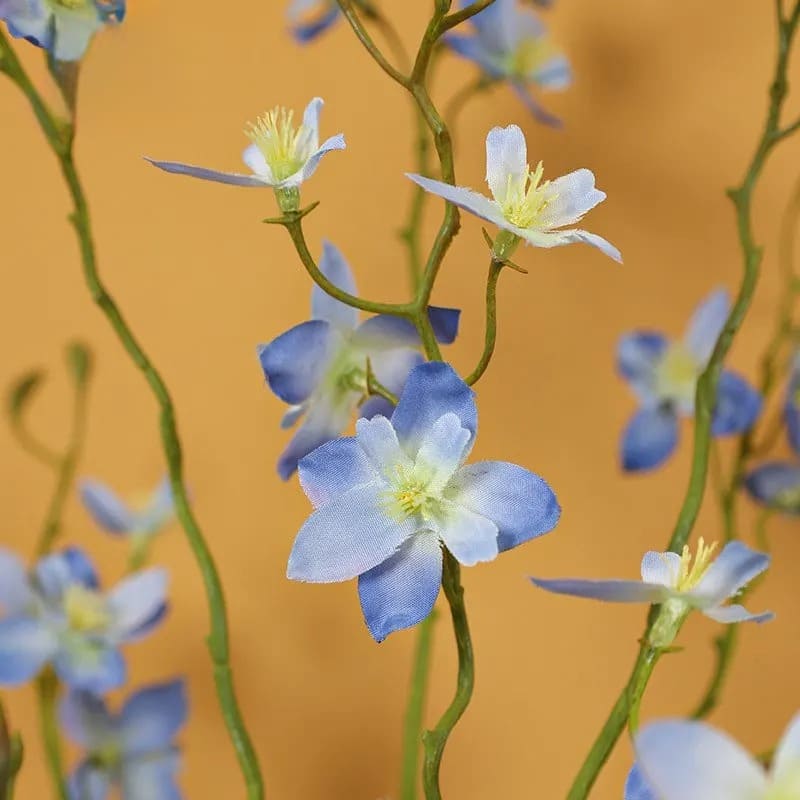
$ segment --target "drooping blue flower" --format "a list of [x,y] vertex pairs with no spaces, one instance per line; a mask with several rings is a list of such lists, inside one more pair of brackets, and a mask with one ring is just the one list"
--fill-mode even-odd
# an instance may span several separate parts
[[335,0],[291,0],[287,14],[292,34],[299,43],[304,44],[313,40],[330,28],[338,19],[340,15],[340,9]]
[[728,624],[749,621],[761,623],[772,619],[772,613],[752,614],[739,604],[727,604],[744,586],[768,568],[770,556],[752,550],[740,542],[728,542],[717,557],[713,560],[714,546],[708,546],[700,539],[694,562],[688,546],[684,547],[682,555],[670,552],[646,552],[641,563],[641,581],[629,580],[531,579],[536,586],[554,593],[609,602],[661,604],[669,602],[680,605],[686,611],[694,608],[717,622]]
[[97,480],[85,479],[81,481],[79,489],[81,499],[85,507],[98,526],[113,535],[134,538],[147,538],[156,534],[175,517],[174,501],[169,479],[165,477],[153,491],[140,502],[130,503],[125,501],[109,486]]
[[337,439],[318,448],[299,462],[300,483],[315,509],[298,534],[289,558],[287,574],[290,579],[319,583],[340,582],[358,577],[360,602],[371,634],[379,642],[394,631],[415,625],[429,614],[438,595],[442,576],[443,545],[460,563],[468,566],[492,560],[500,553],[550,531],[559,520],[560,508],[553,492],[542,478],[512,463],[486,461],[464,466],[475,439],[477,416],[474,394],[448,364],[431,361],[412,370],[391,420],[381,415],[357,421],[356,436]]
[[702,722],[678,720],[657,721],[643,726],[634,739],[638,766],[652,791],[652,796],[660,800],[796,800],[800,795],[800,713],[792,720],[777,747],[769,769],[765,770],[762,765],[729,736]]
[[[572,76],[568,60],[552,43],[543,24],[533,9],[520,7],[518,0],[497,0],[487,8],[470,19],[476,31],[472,35],[448,34],[444,40],[456,53],[476,63],[489,79],[500,81],[506,81],[534,116],[541,122],[551,125],[560,125],[560,120],[546,111],[530,94],[528,86],[533,85],[546,90],[563,90],[570,85]],[[470,5],[471,0],[462,0],[462,6]]]
[[5,21],[11,36],[25,39],[49,52],[55,60],[64,62],[77,61],[83,56],[94,34],[106,25],[121,22],[125,14],[125,0],[16,0],[0,0],[0,20]]
[[[662,464],[673,452],[678,442],[679,418],[693,416],[697,380],[707,365],[728,315],[730,302],[727,290],[721,289],[715,291],[697,308],[681,341],[670,342],[662,334],[651,331],[636,331],[623,337],[618,346],[618,372],[629,383],[641,406],[624,431],[621,446],[622,468],[627,471],[640,471],[654,468]],[[712,424],[712,436],[740,434],[752,426],[760,413],[762,402],[761,395],[736,373],[724,370],[719,382]]]
[[486,140],[487,171],[486,177],[493,199],[463,187],[459,187],[414,174],[406,175],[424,189],[507,231],[531,245],[547,248],[582,242],[592,245],[616,261],[621,262],[620,251],[601,237],[584,230],[564,227],[577,223],[589,211],[606,198],[605,193],[596,189],[594,174],[587,169],[580,169],[554,180],[542,183],[543,171],[541,161],[532,174],[527,159],[527,147],[524,135],[518,126],[512,125],[505,128],[495,127],[489,133]]
[[87,752],[69,779],[70,800],[107,800],[113,788],[117,787],[125,800],[180,800],[183,796],[175,780],[180,767],[180,753],[175,740],[188,717],[188,704],[183,680],[148,686],[130,695],[119,713],[110,712],[104,700],[89,692],[71,690],[61,704],[61,724],[70,738]]
[[319,145],[319,117],[324,101],[317,96],[306,107],[301,125],[295,127],[293,111],[277,107],[249,125],[246,134],[252,143],[243,151],[243,161],[253,174],[248,175],[216,171],[179,162],[158,161],[146,158],[153,165],[169,173],[186,175],[206,180],[239,186],[284,189],[297,188],[314,174],[323,156],[333,150],[344,150],[345,142],[342,134],[331,137]]
[[151,569],[131,575],[106,594],[102,594],[93,565],[79,549],[69,548],[59,553],[42,558],[29,576],[18,558],[9,551],[0,550],[0,606],[4,614],[0,622],[0,685],[19,685],[35,677],[45,665],[50,664],[64,683],[75,688],[102,693],[125,682],[126,668],[119,646],[139,639],[152,630],[162,619],[166,611],[167,575],[163,569]]
[[[367,358],[377,379],[394,394],[399,395],[411,369],[424,361],[418,350],[420,341],[414,326],[406,320],[386,315],[374,316],[359,324],[358,311],[333,298],[315,285],[312,290],[312,320],[293,327],[269,343],[258,347],[259,359],[269,386],[278,397],[291,405],[281,423],[286,429],[302,418],[302,423],[278,461],[278,472],[285,481],[293,474],[300,459],[325,442],[337,437],[344,431],[357,408],[367,418],[379,413],[389,417],[392,412],[391,404],[379,396],[365,400]],[[356,292],[355,283],[349,266],[339,250],[329,242],[324,242],[319,268],[332,283],[352,294]],[[457,334],[460,311],[453,309],[430,307],[429,316],[438,340],[443,343],[452,343]]]

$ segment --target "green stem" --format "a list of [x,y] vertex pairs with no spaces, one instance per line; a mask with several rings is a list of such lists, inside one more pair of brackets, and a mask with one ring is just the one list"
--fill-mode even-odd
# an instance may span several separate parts
[[61,800],[69,800],[69,796],[64,778],[65,773],[57,714],[57,704],[60,691],[59,682],[53,671],[48,668],[37,678],[36,684],[38,707],[45,754],[45,759],[56,796]]
[[234,689],[230,661],[229,632],[223,588],[215,562],[189,503],[183,475],[183,453],[177,429],[173,403],[165,383],[134,335],[98,274],[88,206],[74,162],[72,148],[74,133],[72,128],[59,123],[49,110],[23,68],[4,35],[0,31],[0,49],[2,69],[20,88],[28,99],[52,150],[57,157],[74,206],[70,219],[79,241],[85,282],[93,299],[117,335],[124,348],[147,382],[157,402],[160,412],[160,431],[167,462],[177,516],[183,527],[202,576],[208,601],[210,629],[207,644],[212,661],[216,688],[224,722],[237,754],[247,789],[248,800],[262,800],[264,793],[263,782],[257,758],[239,708]]
[[[743,258],[743,279],[735,301],[706,369],[699,379],[696,394],[696,418],[692,464],[688,488],[669,543],[669,550],[679,552],[687,541],[696,521],[702,501],[708,473],[712,413],[723,362],[750,306],[758,281],[762,252],[754,240],[751,210],[753,192],[769,154],[781,138],[780,118],[788,88],[787,71],[791,46],[800,16],[800,0],[796,0],[792,14],[785,18],[781,11],[781,4],[777,2],[778,53],[764,128],[741,184],[728,192],[735,208],[738,236]],[[618,700],[575,779],[568,795],[568,800],[585,800],[623,730],[630,707],[626,690]],[[640,674],[648,668],[640,660],[635,666],[628,685],[638,685]],[[647,641],[657,616],[651,608],[643,641]]]
[[11,419],[10,429],[20,447],[34,459],[49,467],[56,469],[60,466],[61,459],[59,455],[37,439],[27,428],[21,416],[16,416]]
[[486,308],[486,319],[484,348],[478,363],[475,368],[465,380],[468,385],[473,385],[482,377],[489,365],[495,349],[497,334],[497,302],[496,298],[497,284],[505,263],[492,259],[489,268],[487,281],[485,302]]
[[22,741],[19,734],[10,732],[3,703],[0,701],[0,800],[13,800],[13,791],[15,780],[21,766],[23,754]]

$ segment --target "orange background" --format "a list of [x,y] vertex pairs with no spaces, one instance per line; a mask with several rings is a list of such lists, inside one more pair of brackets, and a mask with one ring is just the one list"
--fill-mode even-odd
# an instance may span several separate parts
[[[273,467],[287,436],[276,425],[284,407],[264,387],[254,347],[308,317],[309,282],[282,231],[259,223],[275,211],[272,195],[162,175],[142,162],[142,154],[238,169],[243,123],[278,102],[300,109],[315,94],[326,99],[322,135],[345,132],[349,150],[328,156],[303,196],[322,203],[306,224],[315,253],[323,236],[336,242],[355,266],[361,291],[374,299],[405,296],[404,255],[395,237],[410,197],[411,117],[408,99],[373,65],[344,24],[309,48],[297,48],[284,31],[284,2],[219,3],[139,0],[122,28],[97,38],[82,72],[78,160],[91,200],[102,273],[174,392],[196,508],[227,586],[238,687],[265,771],[269,797],[284,800],[369,800],[397,796],[400,733],[414,633],[403,631],[378,647],[363,628],[354,585],[290,585],[283,575],[290,544],[309,507],[296,482],[282,486]],[[507,89],[495,90],[466,109],[457,131],[458,180],[478,188],[482,184],[484,135],[493,124],[519,123],[527,132],[531,160],[544,159],[547,176],[588,165],[609,197],[585,224],[622,248],[622,268],[586,246],[518,252],[530,275],[502,275],[498,353],[479,390],[481,429],[475,457],[517,461],[547,476],[565,510],[557,532],[464,574],[477,657],[475,700],[446,751],[442,778],[448,800],[561,798],[632,664],[645,611],[548,596],[527,584],[526,575],[635,576],[642,551],[665,545],[687,482],[690,424],[677,457],[656,474],[625,478],[617,468],[618,435],[635,402],[612,368],[619,334],[641,324],[679,334],[694,304],[716,285],[736,286],[741,268],[731,209],[722,190],[740,178],[762,124],[774,46],[768,2],[690,3],[562,2],[547,17],[575,65],[575,86],[547,102],[567,123],[562,133],[537,127]],[[4,290],[0,296],[1,385],[39,364],[51,375],[30,419],[48,441],[63,438],[71,405],[60,352],[70,337],[87,339],[98,357],[88,442],[81,470],[131,492],[153,485],[164,471],[153,400],[81,284],[76,244],[64,218],[69,204],[55,164],[20,93],[0,80],[3,133],[0,204]],[[156,556],[172,573],[172,615],[160,632],[128,651],[135,683],[188,674],[192,701],[191,723],[185,734],[185,791],[191,799],[244,796],[217,709],[204,647],[207,613],[199,576],[180,529],[175,525],[159,542]],[[771,528],[776,566],[751,605],[778,611],[774,624],[746,630],[717,721],[757,751],[772,745],[800,701],[796,675],[800,659],[797,522],[781,521]],[[755,218],[759,240],[767,244],[763,283],[730,362],[753,378],[771,328],[778,288],[774,243],[800,153],[793,141],[770,162],[758,194]],[[436,288],[435,301],[464,308],[462,334],[448,355],[464,373],[481,351],[485,254],[478,221],[466,218]],[[30,553],[52,486],[52,476],[22,452],[2,425],[0,432],[1,543]],[[710,672],[715,625],[694,617],[680,637],[686,651],[664,660],[644,704],[643,717],[685,713],[696,702]],[[28,749],[19,798],[47,797],[30,688],[4,693]],[[124,572],[124,548],[97,531],[73,497],[66,511],[65,539],[91,549],[110,584]],[[434,722],[454,691],[455,663],[451,632],[444,616],[437,628],[427,720]],[[430,3],[384,2],[409,44],[418,40]],[[618,799],[630,758],[629,744],[622,741],[593,796]],[[472,66],[448,57],[433,92],[442,102],[474,74]],[[719,516],[710,498],[697,531],[718,537]],[[438,203],[430,204],[428,242],[439,217]],[[747,500],[742,534],[750,536],[751,508]],[[39,64],[38,54],[24,47],[28,65]]]

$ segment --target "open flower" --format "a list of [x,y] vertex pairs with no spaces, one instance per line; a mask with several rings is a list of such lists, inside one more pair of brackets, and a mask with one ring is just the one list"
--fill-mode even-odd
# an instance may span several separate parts
[[316,38],[332,26],[338,19],[340,15],[340,10],[336,0],[292,0],[289,6],[287,14],[293,36],[300,43],[307,43]]
[[[670,342],[662,334],[651,331],[636,331],[622,337],[618,349],[618,371],[628,381],[641,406],[624,431],[621,444],[622,466],[627,472],[655,468],[665,461],[677,446],[679,417],[693,417],[697,380],[707,365],[728,315],[730,302],[727,290],[721,289],[713,292],[696,310],[681,341]],[[759,415],[762,403],[761,396],[741,377],[731,371],[723,371],[719,381],[712,425],[712,436],[739,434],[751,427]]]
[[535,585],[550,592],[609,602],[663,604],[671,602],[679,613],[695,609],[714,620],[723,623],[734,623],[748,621],[763,622],[772,618],[772,613],[751,614],[741,605],[727,604],[743,587],[766,569],[771,561],[769,556],[752,550],[740,542],[731,542],[725,545],[717,558],[713,558],[715,546],[708,546],[700,539],[694,560],[687,545],[681,555],[670,552],[646,552],[641,563],[641,581],[629,580],[531,579]]
[[297,188],[315,172],[322,157],[330,151],[345,149],[344,135],[338,134],[319,144],[319,116],[324,101],[317,97],[312,100],[305,109],[303,120],[299,126],[295,125],[293,111],[278,107],[266,113],[255,122],[250,124],[245,132],[251,143],[243,152],[243,162],[253,171],[250,175],[222,172],[177,162],[159,161],[147,158],[150,163],[164,171],[232,185],[252,187],[270,187],[277,190]]
[[[379,397],[366,398],[366,366],[368,358],[375,377],[394,394],[399,394],[411,369],[423,361],[418,349],[420,341],[415,327],[407,320],[387,315],[374,316],[359,324],[358,310],[342,303],[314,285],[312,292],[312,320],[293,327],[268,344],[259,346],[258,354],[267,382],[274,393],[291,406],[284,416],[282,426],[289,427],[302,418],[303,422],[279,459],[277,472],[286,480],[296,471],[298,460],[323,443],[339,436],[349,423],[353,413],[358,407],[362,416],[371,417],[378,413],[390,416],[393,409],[389,402]],[[338,287],[353,294],[356,290],[351,271],[340,251],[329,242],[324,242],[319,267],[325,276]],[[429,317],[439,342],[450,343],[456,338],[460,311],[453,309],[430,307]]]
[[103,692],[121,685],[126,677],[125,663],[119,649],[121,644],[137,640],[152,630],[165,615],[167,579],[164,569],[153,569],[137,573],[124,580],[106,594],[101,593],[94,567],[80,550],[69,548],[59,553],[42,558],[29,577],[21,562],[10,552],[0,549],[0,603],[5,615],[0,621],[0,685],[21,684],[35,677],[45,665],[51,664],[61,680],[71,687],[96,692]]
[[89,692],[71,690],[61,704],[60,715],[61,724],[70,738],[87,753],[69,779],[70,800],[107,800],[113,786],[119,788],[125,800],[178,800],[182,796],[175,780],[180,766],[180,754],[174,740],[187,721],[188,709],[185,688],[182,679],[167,683],[148,686],[130,695],[118,714],[111,713],[104,700]]
[[80,484],[80,497],[86,509],[97,524],[111,535],[135,538],[145,538],[155,535],[174,518],[175,513],[173,496],[169,479],[165,477],[153,491],[140,502],[131,504],[125,501],[108,485],[93,479],[83,479]]
[[486,140],[487,166],[486,179],[492,194],[493,200],[466,188],[455,186],[414,174],[407,175],[424,189],[496,225],[513,236],[513,246],[521,240],[538,247],[549,248],[579,242],[590,244],[617,261],[621,261],[621,255],[615,247],[599,236],[577,228],[564,228],[577,222],[589,211],[605,199],[606,194],[596,189],[593,172],[583,168],[551,181],[542,182],[543,170],[541,161],[532,174],[527,160],[527,145],[521,129],[514,124],[505,128],[495,127],[489,133]]
[[[444,40],[456,53],[476,63],[490,80],[506,81],[538,120],[556,126],[561,122],[542,108],[531,96],[528,90],[530,84],[549,90],[563,90],[571,84],[571,72],[568,60],[552,43],[543,24],[533,10],[521,8],[517,0],[497,0],[488,8],[471,18],[476,33],[470,35],[448,34]],[[462,5],[470,5],[468,0]]]
[[770,768],[766,771],[762,765],[729,736],[702,722],[678,720],[657,721],[643,726],[634,739],[638,767],[653,794],[633,795],[625,800],[760,800],[796,800],[800,795],[800,713],[790,723],[775,751]]
[[289,579],[325,583],[359,578],[359,594],[366,622],[374,638],[380,642],[391,632],[417,624],[429,614],[439,593],[442,574],[442,545],[464,566],[492,560],[500,553],[553,529],[561,512],[551,488],[537,475],[510,463],[486,461],[463,466],[472,448],[477,426],[477,412],[473,393],[448,364],[433,361],[414,368],[391,419],[382,416],[358,420],[355,437],[340,438],[318,448],[299,462],[300,483],[316,509],[298,534],[288,560]]
[[26,39],[32,43],[48,51],[56,61],[68,62],[79,60],[84,54],[94,34],[106,25],[122,21],[125,14],[125,0],[0,0],[0,20],[5,21],[12,36]]

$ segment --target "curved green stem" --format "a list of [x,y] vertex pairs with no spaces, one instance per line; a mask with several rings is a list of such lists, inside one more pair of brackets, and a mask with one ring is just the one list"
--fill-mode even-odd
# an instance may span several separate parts
[[37,437],[28,430],[23,419],[19,415],[11,418],[10,429],[14,437],[21,448],[33,458],[46,466],[56,469],[59,467],[61,460],[60,456],[46,445],[39,441]]
[[183,476],[183,454],[176,424],[173,402],[165,383],[134,335],[100,277],[97,267],[88,206],[73,158],[74,129],[53,116],[30,80],[4,35],[0,33],[1,69],[17,84],[27,97],[53,152],[57,157],[73,203],[73,211],[70,217],[80,245],[84,279],[94,301],[109,323],[133,362],[142,373],[156,400],[160,411],[160,430],[178,519],[183,527],[202,576],[208,601],[210,629],[207,644],[212,661],[216,687],[223,718],[238,757],[250,800],[263,800],[264,790],[260,767],[235,696],[230,661],[229,632],[223,587],[212,555],[190,506]]
[[464,381],[469,385],[473,385],[482,377],[489,365],[495,349],[497,333],[497,303],[496,298],[497,284],[504,265],[503,262],[492,259],[489,268],[487,281],[485,302],[486,310],[485,338],[483,351],[476,367]]
[[56,796],[60,800],[70,800],[64,777],[65,773],[57,713],[57,704],[60,691],[59,682],[52,670],[48,668],[37,679],[36,684],[41,728],[45,753],[45,759]]

